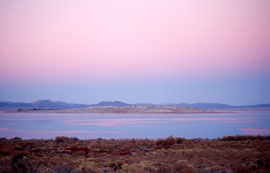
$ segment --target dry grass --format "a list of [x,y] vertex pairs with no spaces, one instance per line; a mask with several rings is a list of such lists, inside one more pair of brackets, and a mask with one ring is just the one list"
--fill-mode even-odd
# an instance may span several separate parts
[[79,140],[76,138],[58,137],[54,140],[22,140],[18,138],[8,139],[0,138],[0,172],[62,172],[66,173],[71,172],[136,172],[151,172],[155,173],[170,172],[200,172],[204,173],[219,172],[270,172],[270,143],[269,136],[230,136],[219,139],[189,139],[169,137],[165,139],[152,140],[148,139],[132,139],[110,140],[100,139]]

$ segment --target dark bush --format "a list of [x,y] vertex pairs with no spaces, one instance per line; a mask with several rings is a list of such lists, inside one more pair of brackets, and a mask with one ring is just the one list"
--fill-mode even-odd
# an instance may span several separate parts
[[174,144],[175,143],[175,139],[171,136],[165,139],[159,139],[156,141],[156,145],[159,146],[169,147],[170,146]]
[[68,142],[73,143],[79,141],[79,139],[75,137],[69,138],[70,137],[58,136],[55,138],[55,141],[60,143],[63,142]]
[[238,135],[234,136],[227,136],[220,139],[218,140],[225,141],[237,141],[252,140],[270,140],[270,135],[266,136],[262,136],[260,135],[256,136],[246,135]]
[[176,138],[175,141],[175,143],[180,144],[184,142],[185,140],[185,138]]
[[61,136],[57,136],[55,139],[56,142],[60,142],[59,143],[68,141],[70,139],[67,137]]
[[122,167],[124,163],[125,162],[121,160],[117,160],[119,161],[109,163],[109,165],[107,165],[115,171],[122,169]]
[[3,155],[9,155],[14,152],[14,148],[8,145],[0,145],[0,156]]
[[19,137],[15,137],[10,140],[23,140]]

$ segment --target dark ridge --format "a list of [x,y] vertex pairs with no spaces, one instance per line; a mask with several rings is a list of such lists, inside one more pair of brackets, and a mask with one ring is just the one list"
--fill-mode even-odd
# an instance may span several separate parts
[[131,104],[129,104],[119,101],[103,101],[97,104],[91,105],[92,106],[131,106]]

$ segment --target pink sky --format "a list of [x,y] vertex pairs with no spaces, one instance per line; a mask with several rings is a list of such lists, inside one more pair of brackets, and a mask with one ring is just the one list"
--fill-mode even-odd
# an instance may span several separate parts
[[253,104],[270,102],[270,0],[264,0],[56,0],[39,1],[35,0],[21,0],[17,1],[1,0],[0,8],[0,101],[25,101],[30,102],[39,99],[48,99],[84,103],[96,103],[103,100],[119,100],[131,103],[142,102],[162,103],[167,102],[220,102],[234,104]]
[[75,1],[71,0],[49,1],[24,0],[20,1],[0,1],[0,81],[27,81],[36,80],[45,81],[81,79],[86,80],[113,78],[167,77],[196,76],[206,76],[254,74],[269,74],[270,60],[270,0],[228,0],[224,1],[208,0],[187,1],[165,0],[85,0]]

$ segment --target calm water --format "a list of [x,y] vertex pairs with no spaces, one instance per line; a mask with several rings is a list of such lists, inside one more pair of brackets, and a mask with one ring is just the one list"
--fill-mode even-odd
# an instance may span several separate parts
[[137,115],[105,114],[85,114],[63,113],[0,113],[0,137],[4,137],[11,138],[16,136],[23,138],[55,138],[55,136],[62,136],[77,137],[82,139],[102,137],[103,138],[150,138],[152,139],[171,136],[177,137],[194,138],[200,137],[203,138],[213,138],[231,135],[243,134],[250,134],[254,135],[259,134],[270,134],[270,112],[228,112],[226,113],[198,114],[192,114],[170,115],[165,114]]

